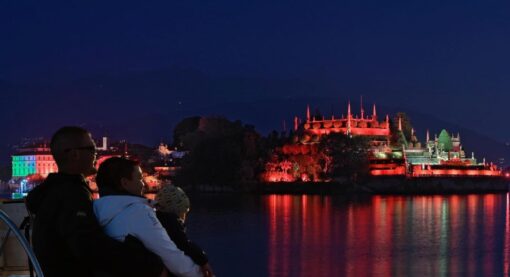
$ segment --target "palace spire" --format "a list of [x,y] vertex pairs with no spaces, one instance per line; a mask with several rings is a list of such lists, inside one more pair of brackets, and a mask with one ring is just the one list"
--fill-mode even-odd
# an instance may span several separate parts
[[363,102],[363,98],[364,97],[360,96],[360,105],[361,115],[361,119],[364,119],[364,113]]
[[351,132],[351,118],[352,120],[351,108],[350,101],[348,101],[348,107],[347,124],[347,134],[349,135]]

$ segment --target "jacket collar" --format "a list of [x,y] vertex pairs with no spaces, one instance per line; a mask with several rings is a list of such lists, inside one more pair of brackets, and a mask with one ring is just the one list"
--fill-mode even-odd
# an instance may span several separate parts
[[145,197],[138,195],[132,194],[124,190],[117,190],[110,187],[106,187],[102,188],[99,188],[99,193],[100,197],[111,196],[130,196],[139,197],[145,199]]

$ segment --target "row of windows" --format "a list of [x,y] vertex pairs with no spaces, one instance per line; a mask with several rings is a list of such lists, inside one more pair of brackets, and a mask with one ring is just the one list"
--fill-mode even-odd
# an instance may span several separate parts
[[34,166],[34,165],[21,164],[19,165],[14,165],[13,164],[12,169],[23,168],[55,168],[58,166],[55,164],[47,164]]
[[36,172],[36,170],[18,169],[14,170],[13,171],[13,176],[24,176],[37,173],[42,174],[46,174],[54,172],[56,172],[56,170],[47,169],[45,170],[41,170],[38,172]]
[[24,169],[26,170],[14,170],[13,172],[13,176],[25,176],[30,174],[34,174],[35,172],[35,170],[28,170]]
[[55,166],[58,165],[54,162],[35,162],[37,163],[31,162],[13,162],[12,165],[14,167],[32,166]]
[[38,155],[40,156],[14,156],[12,157],[13,161],[24,161],[28,160],[29,161],[41,160],[46,161],[53,161],[53,157],[50,155],[42,155],[44,156]]
[[13,168],[35,168],[35,165],[33,164],[13,164]]

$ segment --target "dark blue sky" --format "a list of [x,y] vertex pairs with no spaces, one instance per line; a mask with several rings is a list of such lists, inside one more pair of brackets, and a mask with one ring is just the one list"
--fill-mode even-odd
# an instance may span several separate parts
[[0,25],[2,29],[1,73],[4,78],[20,80],[50,76],[56,79],[66,76],[79,77],[86,73],[152,69],[172,65],[190,66],[213,73],[239,73],[290,76],[327,73],[331,77],[346,74],[357,76],[361,79],[381,78],[419,82],[448,83],[477,77],[494,81],[508,73],[508,53],[510,19],[508,2],[474,1],[419,1],[331,1],[341,3],[317,3],[310,1],[206,1],[156,1],[144,4],[121,1],[72,1],[52,2],[30,1],[3,1],[0,7]]
[[[427,114],[460,126],[469,128],[501,141],[510,140],[510,131],[507,126],[510,79],[510,1],[329,1],[162,1],[0,1],[0,90],[4,95],[0,123],[11,128],[11,141],[22,135],[47,135],[58,125],[107,121],[111,124],[127,126],[118,113],[136,113],[142,118],[169,114],[164,111],[178,109],[182,98],[189,111],[211,104],[218,108],[207,107],[209,113],[221,114],[225,103],[240,101],[244,102],[291,98],[310,99],[311,103],[317,97],[338,99],[339,103],[364,96],[368,103],[376,102],[384,106]],[[169,69],[193,73],[184,89],[155,81],[150,72]],[[153,84],[128,90],[103,83],[118,83],[126,79]],[[99,104],[92,119],[86,110],[104,99],[103,93],[111,105],[125,107],[109,109]],[[67,104],[81,102],[84,97],[93,102],[62,110],[58,99],[65,99]],[[17,113],[28,106],[32,117]],[[44,113],[38,124],[32,120]],[[264,129],[276,128],[280,126],[260,126]],[[302,113],[302,110],[293,110],[288,113]],[[5,123],[18,120],[16,125]]]

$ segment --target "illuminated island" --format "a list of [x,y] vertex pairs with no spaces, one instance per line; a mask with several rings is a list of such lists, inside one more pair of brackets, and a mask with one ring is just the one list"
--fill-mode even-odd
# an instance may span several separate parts
[[265,170],[261,175],[261,180],[266,183],[266,190],[273,192],[295,191],[292,186],[302,187],[298,191],[308,187],[307,183],[318,184],[322,189],[338,190],[343,183],[344,189],[357,190],[379,193],[419,193],[507,191],[508,187],[504,172],[494,164],[476,160],[474,153],[467,155],[461,143],[460,134],[451,135],[444,129],[432,139],[427,129],[425,143],[420,143],[406,115],[399,112],[391,121],[387,114],[383,120],[378,119],[376,105],[373,106],[371,115],[366,115],[362,106],[360,115],[352,114],[350,102],[347,107],[347,114],[335,119],[335,115],[329,118],[319,115],[312,116],[307,106],[306,119],[302,122],[298,117],[294,117],[294,127],[289,142],[273,150],[274,154],[266,164]]
[[[371,113],[367,116],[361,104],[360,115],[354,115],[348,102],[345,115],[324,117],[317,110],[313,116],[308,106],[303,120],[295,116],[292,130],[280,133],[273,131],[266,137],[259,135],[253,125],[246,125],[238,120],[233,122],[223,117],[196,116],[183,119],[174,129],[172,146],[161,143],[157,149],[132,145],[128,148],[125,141],[117,145],[108,145],[106,136],[98,144],[98,165],[105,159],[112,156],[122,156],[138,157],[142,164],[149,193],[156,192],[162,184],[172,182],[190,191],[215,192],[307,193],[471,193],[508,192],[508,175],[494,164],[475,158],[475,154],[464,149],[460,134],[453,135],[444,130],[431,137],[427,129],[424,143],[420,142],[406,114],[398,113],[392,117],[386,115],[379,120],[377,113],[377,106],[373,105]],[[5,192],[15,192],[19,198],[43,179],[49,173],[57,170],[47,146],[36,147],[20,148],[12,157],[12,179],[3,185]],[[95,190],[93,179],[90,187]]]

